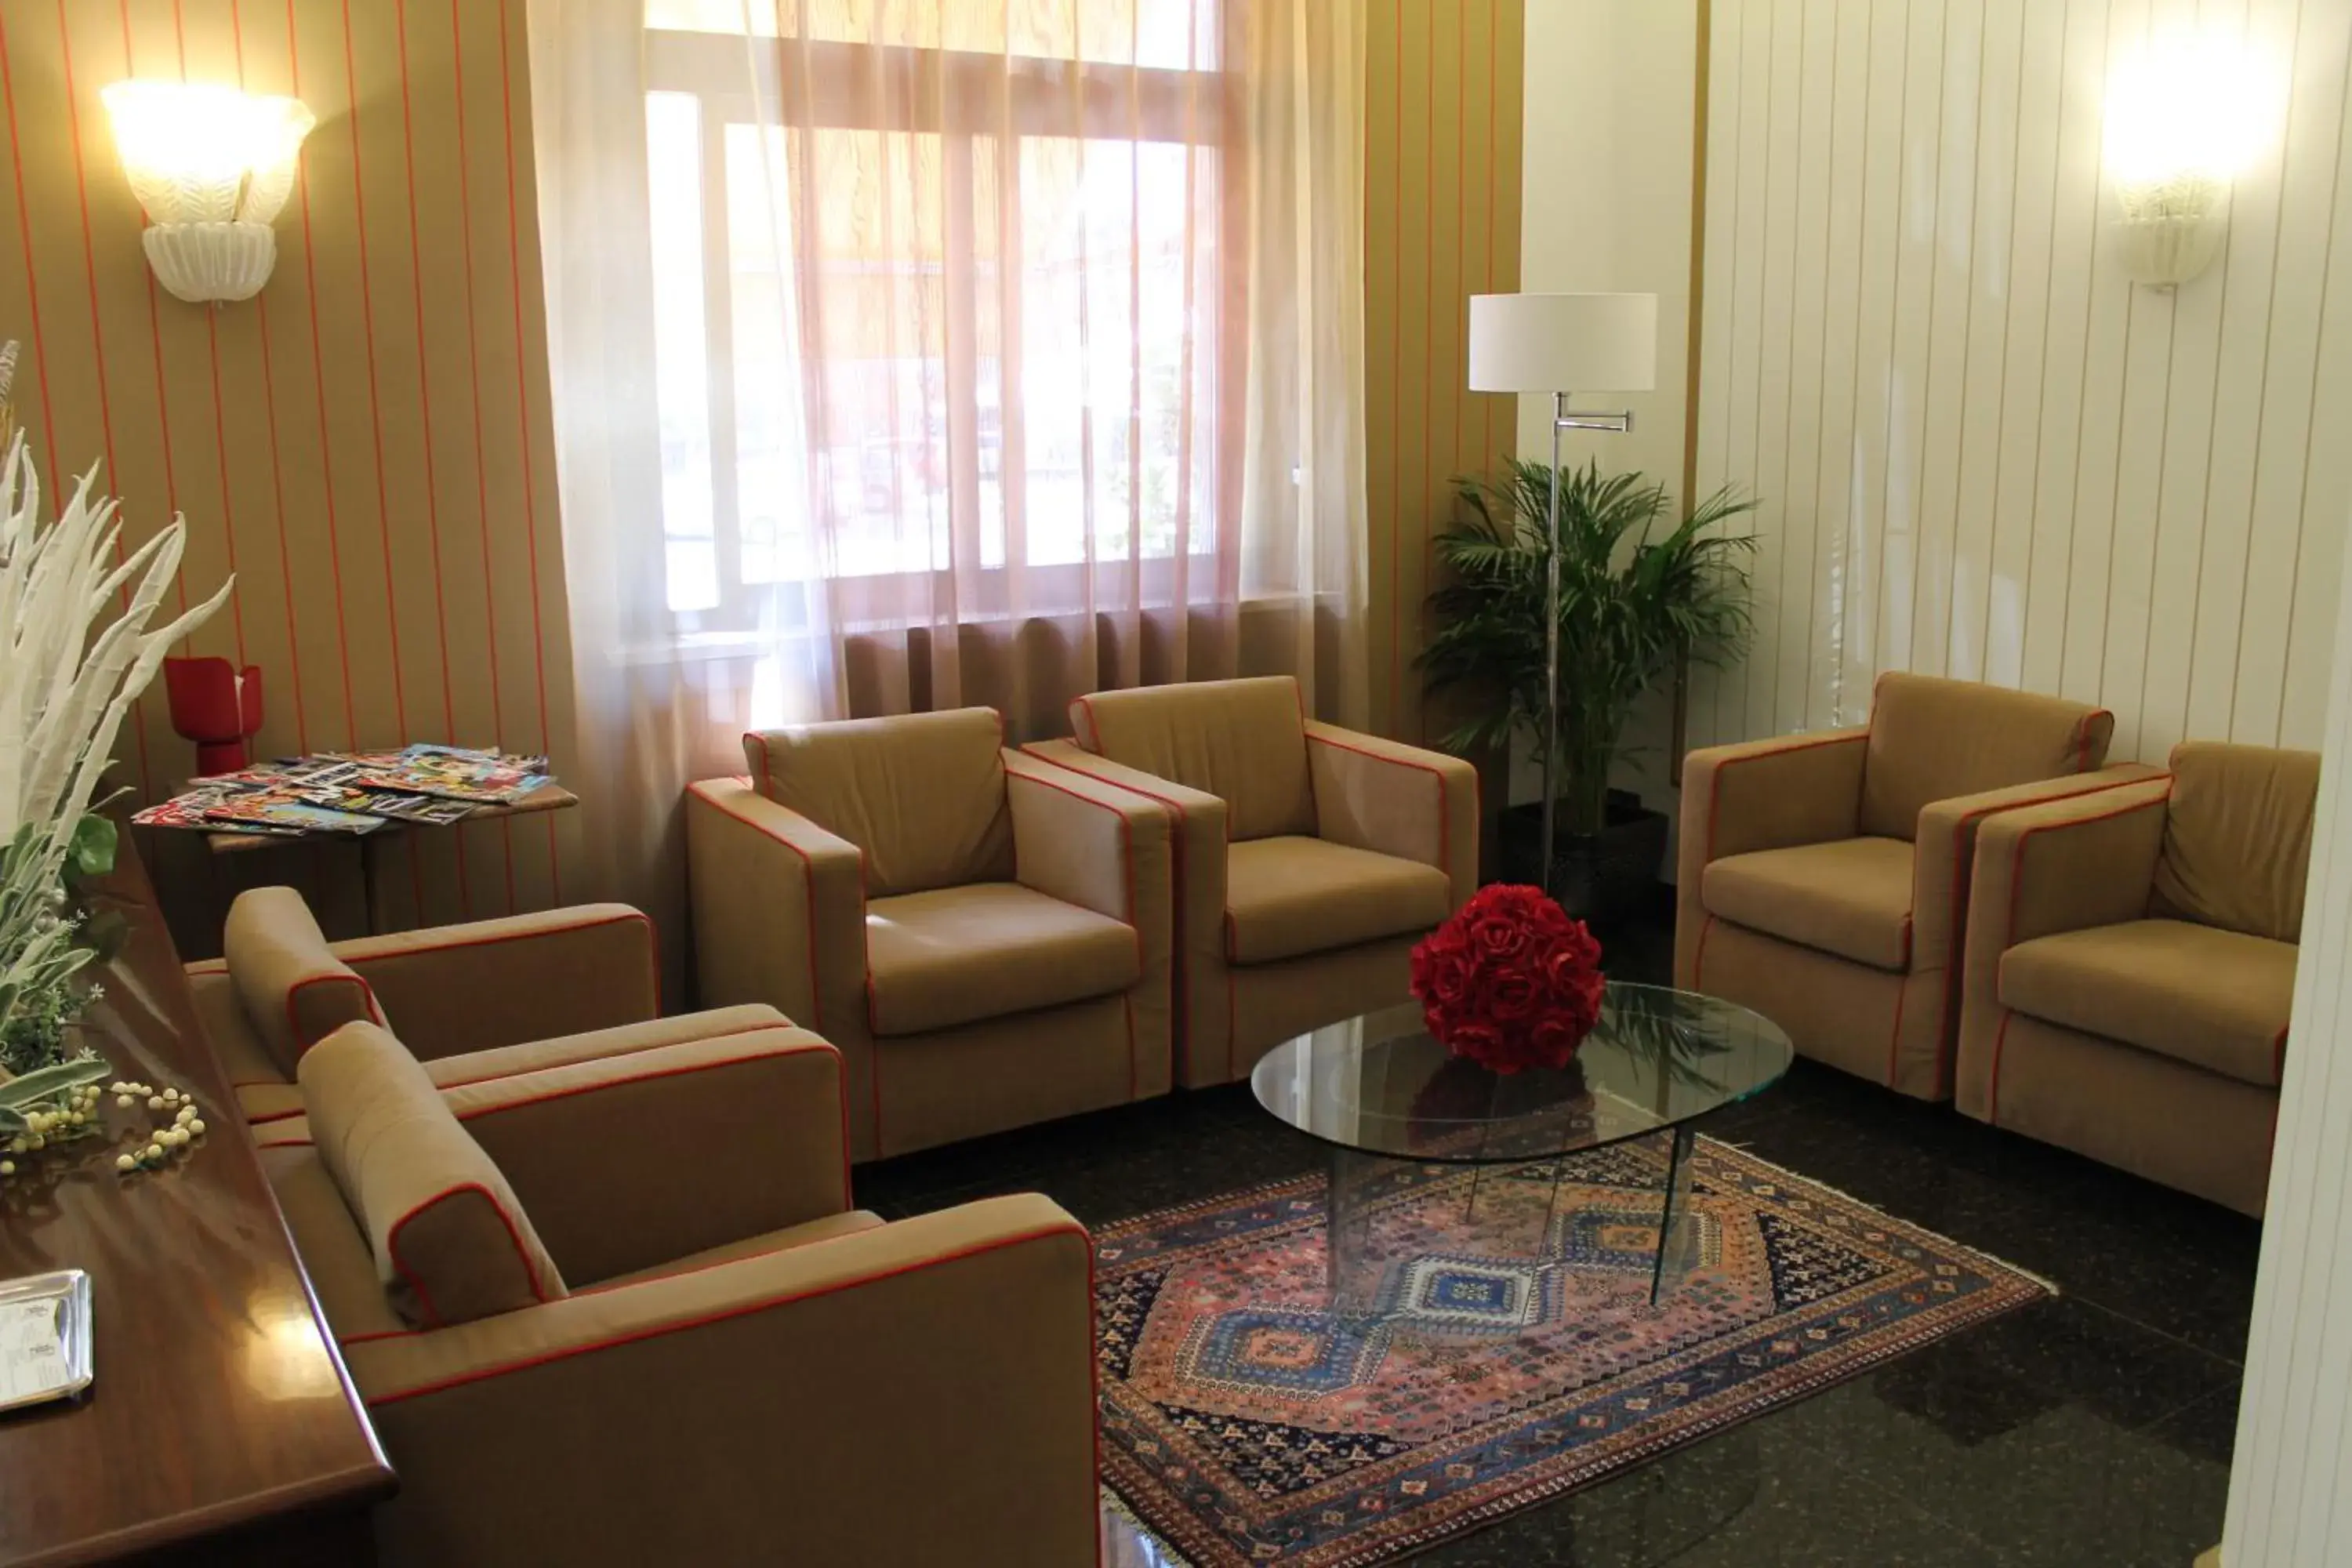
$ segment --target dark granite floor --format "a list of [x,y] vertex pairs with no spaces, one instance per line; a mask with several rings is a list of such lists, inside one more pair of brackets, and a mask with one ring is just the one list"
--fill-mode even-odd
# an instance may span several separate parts
[[[2237,1215],[1801,1061],[1782,1085],[1709,1121],[1707,1132],[2053,1280],[2063,1295],[1942,1341],[1847,1383],[1423,1555],[1426,1564],[1581,1568],[1955,1565],[2075,1568],[2182,1568],[2219,1537],[2260,1229]],[[858,1202],[894,1218],[1005,1191],[1043,1191],[1090,1226],[1319,1167],[1318,1147],[1276,1123],[1235,1087],[1192,1093],[865,1167],[856,1175]],[[1643,980],[1664,977],[1655,932],[1612,942],[1613,971]],[[1153,1564],[1148,1545],[1127,1540],[1114,1563]]]

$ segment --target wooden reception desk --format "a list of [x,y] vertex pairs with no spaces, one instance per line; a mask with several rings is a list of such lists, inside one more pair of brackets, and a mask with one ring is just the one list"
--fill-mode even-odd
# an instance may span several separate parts
[[74,1267],[91,1275],[95,1384],[79,1400],[0,1415],[0,1566],[129,1562],[186,1564],[368,1563],[367,1508],[394,1489],[394,1479],[322,1321],[224,1074],[200,1030],[178,959],[127,832],[120,865],[100,897],[131,921],[128,946],[100,975],[107,994],[91,1016],[92,1041],[120,1076],[193,1091],[209,1123],[205,1140],[158,1172],[117,1175],[114,1141],[18,1160],[19,1173],[0,1182],[0,1279]]

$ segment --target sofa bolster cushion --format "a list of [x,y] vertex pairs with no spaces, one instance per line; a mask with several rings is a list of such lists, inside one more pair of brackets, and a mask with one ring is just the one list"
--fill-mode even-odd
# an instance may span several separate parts
[[253,1032],[284,1078],[291,1080],[302,1054],[341,1026],[357,1020],[383,1021],[368,984],[331,952],[299,891],[288,887],[247,889],[234,900],[225,921],[224,946],[228,972]]
[[461,1126],[422,1066],[397,1040],[377,1026],[363,1021],[341,1027],[304,1055],[299,1070],[310,1131],[322,1162],[369,1238],[381,1283],[400,1317],[421,1327],[442,1327],[541,1303],[567,1294],[562,1280],[501,1173]]
[[2000,956],[1998,996],[2006,1008],[2115,1040],[2253,1085],[2274,1088],[2279,1082],[2298,954],[2294,945],[2233,931],[2171,920],[2145,920],[2057,933],[2021,943]]

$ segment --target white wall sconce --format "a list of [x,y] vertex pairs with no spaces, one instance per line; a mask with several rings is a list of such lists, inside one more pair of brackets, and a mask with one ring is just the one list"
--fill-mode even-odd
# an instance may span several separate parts
[[289,196],[303,139],[316,123],[312,112],[292,98],[251,96],[227,86],[153,80],[128,80],[106,88],[102,93],[128,181],[150,220],[142,242],[156,278],[174,297],[195,304],[246,300],[259,291],[273,269],[276,249],[272,222]]
[[2232,182],[2264,145],[2278,115],[2275,75],[2234,32],[2164,38],[2117,63],[2109,74],[2105,121],[2105,157],[2117,191],[2119,213],[2112,233],[2123,268],[2136,282],[2168,289],[2195,279],[2210,267],[2225,244]]

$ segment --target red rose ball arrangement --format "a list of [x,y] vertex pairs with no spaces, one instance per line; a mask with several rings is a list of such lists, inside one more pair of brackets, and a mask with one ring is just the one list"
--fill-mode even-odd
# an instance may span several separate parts
[[1497,885],[1484,889],[1412,951],[1411,985],[1431,1034],[1452,1053],[1502,1074],[1567,1065],[1600,1017],[1606,982],[1599,967],[1601,948],[1582,922],[1571,918],[1549,895],[1532,886]]

